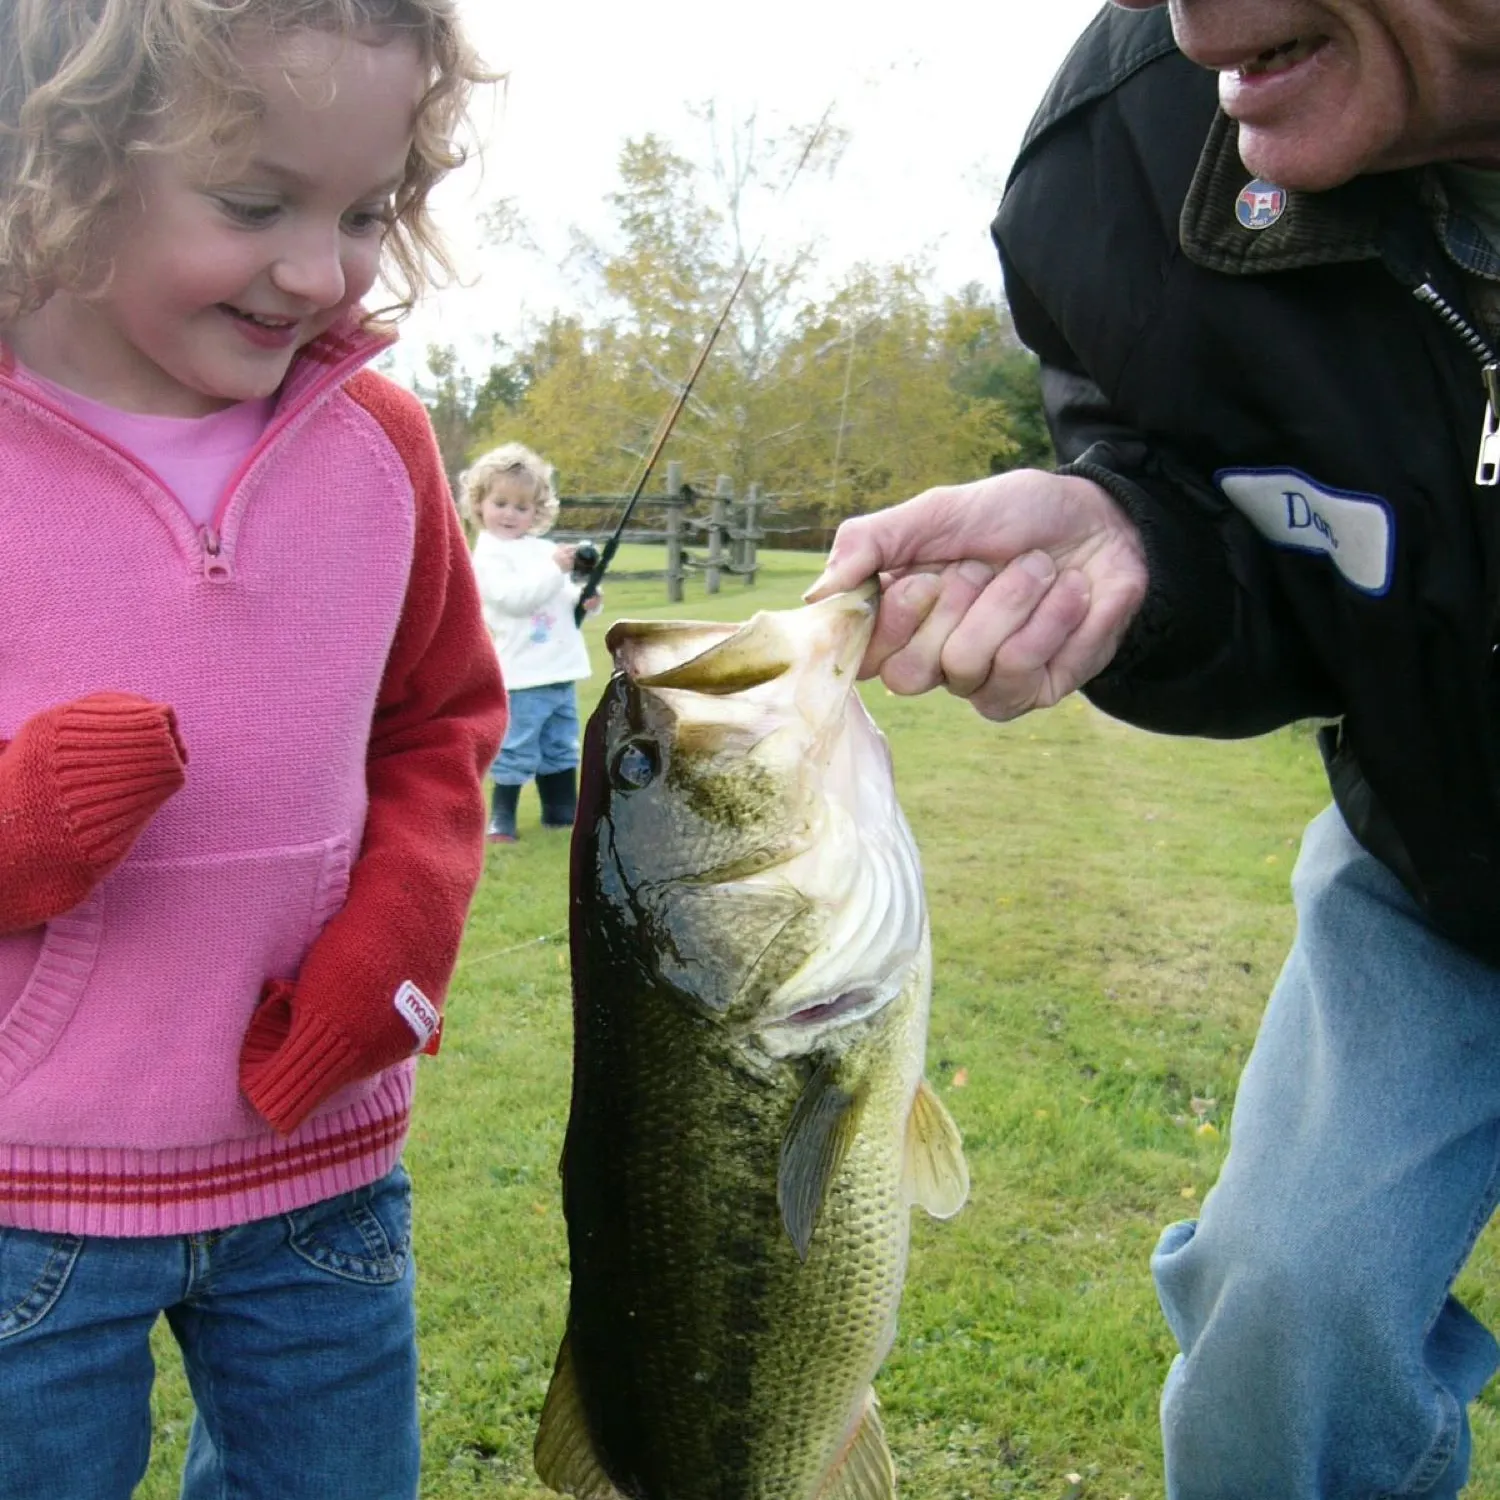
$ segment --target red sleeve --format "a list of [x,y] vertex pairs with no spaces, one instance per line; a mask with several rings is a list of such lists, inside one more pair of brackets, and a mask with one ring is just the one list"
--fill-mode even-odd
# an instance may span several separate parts
[[24,723],[11,743],[0,742],[0,934],[20,931],[49,920],[79,904],[123,858],[156,810],[184,784],[185,757],[171,708],[127,693],[97,693],[41,712]]
[[334,1091],[422,1050],[435,1050],[442,1003],[456,959],[468,907],[483,865],[483,779],[504,735],[507,709],[496,654],[483,624],[472,568],[426,413],[414,396],[367,372],[351,380],[347,393],[376,418],[406,462],[415,493],[416,521],[411,576],[376,707],[367,762],[369,806],[363,845],[352,871],[348,899],[309,951],[294,984],[270,983],[248,1032],[241,1056],[241,1086],[261,1114],[280,1131],[290,1132]]

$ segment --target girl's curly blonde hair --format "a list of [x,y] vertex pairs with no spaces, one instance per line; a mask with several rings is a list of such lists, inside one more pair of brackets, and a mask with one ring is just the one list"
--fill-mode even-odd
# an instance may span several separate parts
[[120,198],[134,155],[147,150],[180,150],[227,140],[255,118],[260,100],[238,59],[236,42],[247,33],[276,36],[304,28],[346,36],[407,36],[417,44],[429,80],[384,246],[384,275],[399,300],[381,315],[398,317],[410,310],[421,291],[452,276],[453,268],[427,208],[432,187],[467,156],[459,138],[472,85],[491,80],[462,29],[455,0],[0,0],[0,327],[40,305],[58,286],[84,287],[109,275],[94,242],[100,215]]
[[530,489],[538,517],[527,534],[539,536],[551,529],[559,512],[559,502],[555,491],[553,466],[520,442],[508,442],[485,453],[459,477],[459,503],[462,516],[477,526],[482,526],[481,505],[501,481],[517,482]]

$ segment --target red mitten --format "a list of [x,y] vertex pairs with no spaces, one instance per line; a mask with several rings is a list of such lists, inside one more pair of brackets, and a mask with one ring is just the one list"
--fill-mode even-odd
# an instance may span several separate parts
[[299,1015],[295,984],[275,979],[266,984],[243,1043],[240,1058],[240,1082],[242,1090],[265,1119],[281,1134],[290,1134],[324,1098],[360,1076],[356,1051],[350,1043],[304,1009]]
[[[241,1089],[262,1116],[281,1134],[290,1134],[327,1098],[348,1084],[381,1071],[420,1050],[436,1052],[442,1020],[434,1007],[411,986],[403,986],[389,1015],[358,1045],[312,1006],[300,1001],[297,986],[285,980],[268,981],[241,1047],[239,1076]],[[419,1021],[403,1020],[400,1012],[414,1008]],[[425,1046],[418,1025],[432,1027]]]
[[0,753],[0,933],[19,931],[46,921],[76,906],[122,860],[157,809],[184,784],[187,758],[171,708],[128,693],[97,693],[44,711],[27,720]]

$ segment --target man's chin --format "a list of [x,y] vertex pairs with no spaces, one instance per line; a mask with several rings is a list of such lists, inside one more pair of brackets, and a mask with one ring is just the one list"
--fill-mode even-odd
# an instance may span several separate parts
[[1277,130],[1265,130],[1241,124],[1238,143],[1241,159],[1251,176],[1291,190],[1318,192],[1335,188],[1372,169],[1363,154],[1335,140]]

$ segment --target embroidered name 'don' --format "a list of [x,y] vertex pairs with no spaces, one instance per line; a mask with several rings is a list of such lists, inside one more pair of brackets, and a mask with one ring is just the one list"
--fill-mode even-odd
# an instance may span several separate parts
[[1377,596],[1389,589],[1394,562],[1394,522],[1389,504],[1378,496],[1334,489],[1320,484],[1299,471],[1288,469],[1223,469],[1214,476],[1220,491],[1264,538],[1279,547],[1320,554],[1328,558],[1351,586]]

